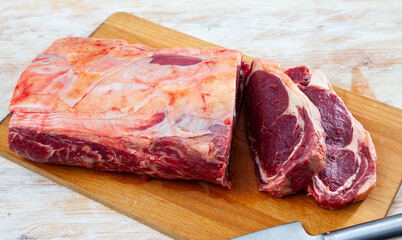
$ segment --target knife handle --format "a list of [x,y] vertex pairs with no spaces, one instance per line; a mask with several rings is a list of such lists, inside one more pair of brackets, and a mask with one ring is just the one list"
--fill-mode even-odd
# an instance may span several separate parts
[[322,234],[323,239],[328,240],[369,240],[386,239],[399,236],[402,236],[402,214],[398,214],[393,216],[380,219],[361,224],[330,232]]

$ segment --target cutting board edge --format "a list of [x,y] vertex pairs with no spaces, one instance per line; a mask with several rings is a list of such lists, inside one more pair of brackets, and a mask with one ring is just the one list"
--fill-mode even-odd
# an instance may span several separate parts
[[399,187],[396,190],[393,196],[391,203],[388,207],[386,213],[385,211],[385,215],[383,217],[389,216],[388,215],[390,211],[391,207],[395,201],[396,198],[398,194],[400,187],[401,189],[402,183],[402,178],[399,183]]
[[0,120],[0,125],[3,124],[4,121],[9,117],[10,117],[10,113],[8,113],[4,118]]

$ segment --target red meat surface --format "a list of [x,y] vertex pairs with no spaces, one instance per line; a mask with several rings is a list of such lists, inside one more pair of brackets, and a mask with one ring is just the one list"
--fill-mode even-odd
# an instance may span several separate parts
[[260,191],[266,191],[277,198],[290,194],[307,187],[312,177],[323,169],[325,158],[325,135],[322,127],[319,111],[314,105],[298,88],[282,70],[279,65],[272,61],[261,59],[254,59],[249,76],[246,81],[245,90],[246,116],[246,129],[255,163],[255,167]]
[[173,179],[196,179],[229,187],[228,170],[231,143],[236,115],[236,97],[241,80],[241,52],[219,48],[194,49],[190,48],[164,49],[154,49],[141,45],[130,45],[122,40],[75,38],[64,38],[56,41],[30,64],[22,74],[15,89],[9,108],[12,115],[9,127],[9,146],[11,150],[31,160],[44,163],[72,165],[104,171],[119,171],[132,172],[145,177]]
[[345,206],[350,203],[359,201],[365,199],[375,184],[376,180],[376,170],[377,158],[374,145],[369,134],[347,109],[344,103],[336,94],[326,77],[319,71],[315,71],[310,75],[307,67],[299,67],[286,70],[286,72],[298,86],[301,90],[314,104],[319,110],[321,117],[322,125],[326,134],[326,160],[324,168],[318,175],[313,177],[308,187],[309,194],[313,196],[319,206],[326,208],[331,209],[337,209]]

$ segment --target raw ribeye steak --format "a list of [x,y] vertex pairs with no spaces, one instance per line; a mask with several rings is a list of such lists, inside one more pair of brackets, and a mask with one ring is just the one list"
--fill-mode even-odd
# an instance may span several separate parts
[[316,105],[319,110],[321,115],[322,125],[326,134],[326,160],[324,169],[316,176],[312,180],[308,187],[308,191],[315,199],[319,206],[330,209],[336,209],[341,208],[350,203],[359,201],[365,199],[375,184],[376,180],[376,167],[377,159],[375,149],[373,143],[369,134],[347,109],[344,103],[336,94],[325,76],[319,71],[314,71],[310,77],[309,70],[305,67],[296,67],[285,72],[294,80],[305,95]]
[[146,178],[150,177],[172,179],[197,179],[230,187],[228,176],[228,168],[233,129],[236,113],[236,95],[240,78],[241,52],[219,48],[192,49],[188,48],[166,49],[154,49],[141,45],[129,45],[126,41],[120,40],[76,38],[58,39],[31,63],[22,74],[15,89],[10,106],[12,117],[10,121],[8,142],[11,150],[31,160],[44,163],[74,165],[104,171],[120,171],[133,172]]
[[247,78],[245,88],[246,118],[246,129],[255,163],[256,172],[260,191],[266,191],[277,198],[290,194],[307,187],[312,177],[318,173],[323,168],[325,160],[325,137],[321,122],[319,111],[297,87],[274,61],[260,59],[254,59],[250,73]]

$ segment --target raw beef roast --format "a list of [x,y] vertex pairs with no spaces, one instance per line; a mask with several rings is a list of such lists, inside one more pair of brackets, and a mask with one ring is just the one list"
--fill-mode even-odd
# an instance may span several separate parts
[[274,61],[259,59],[254,59],[250,73],[246,81],[245,90],[246,114],[246,129],[255,162],[256,173],[260,190],[269,192],[272,196],[279,197],[294,193],[299,190],[306,188],[312,177],[323,169],[325,158],[325,137],[321,122],[319,111],[297,87]]
[[376,167],[377,159],[374,146],[369,134],[355,118],[350,113],[341,99],[335,93],[325,76],[320,71],[314,71],[310,77],[309,70],[305,67],[297,67],[286,71],[303,92],[315,105],[319,110],[321,115],[322,125],[326,134],[326,149],[327,147],[325,167],[317,176],[313,177],[311,182],[308,187],[309,194],[313,196],[320,207],[335,209],[343,207],[349,203],[359,201],[365,199],[375,184],[376,178]]
[[10,121],[8,142],[11,150],[31,160],[44,163],[73,165],[104,171],[124,171],[136,173],[146,178],[150,177],[172,179],[197,179],[230,187],[231,183],[228,179],[228,167],[233,128],[236,115],[236,95],[240,78],[241,52],[219,48],[193,49],[189,48],[167,49],[154,49],[141,45],[128,45],[124,40],[91,39],[81,38],[67,38],[56,41],[33,61],[22,74],[15,89],[10,106],[12,117]]

